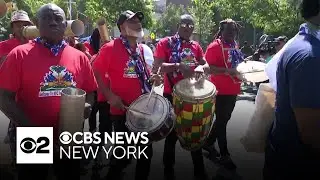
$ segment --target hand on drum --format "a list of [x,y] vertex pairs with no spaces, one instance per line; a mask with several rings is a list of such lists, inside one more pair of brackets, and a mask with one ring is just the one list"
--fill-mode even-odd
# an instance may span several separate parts
[[236,68],[231,68],[233,69],[227,69],[226,74],[228,74],[234,77],[236,77],[242,74],[239,73],[241,72],[238,72]]
[[202,65],[196,66],[198,67],[194,69],[194,74],[196,79],[199,79],[205,77],[204,75],[206,74],[210,74],[210,68],[208,64],[204,65]]
[[194,71],[187,65],[183,63],[180,63],[179,65],[179,69],[182,73],[184,77],[185,78],[189,78],[193,76],[194,75]]
[[154,82],[154,86],[160,86],[163,82],[163,77],[161,75],[157,74],[153,74],[150,78],[150,82],[153,84]]
[[233,68],[231,69],[227,69],[226,74],[230,75],[231,77],[235,77],[240,80],[242,81],[246,81],[246,80],[243,76],[237,69]]
[[125,106],[122,101],[120,97],[114,94],[109,98],[109,102],[110,106],[123,110],[125,110]]

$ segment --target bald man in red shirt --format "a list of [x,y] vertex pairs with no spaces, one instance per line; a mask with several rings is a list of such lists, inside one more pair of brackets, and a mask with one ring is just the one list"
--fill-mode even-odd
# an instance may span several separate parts
[[[53,4],[46,4],[39,9],[37,15],[40,36],[33,41],[17,47],[9,53],[6,60],[0,68],[0,110],[18,127],[53,127],[55,146],[58,142],[58,138],[60,103],[61,90],[68,87],[79,88],[87,92],[87,103],[92,104],[93,96],[93,92],[97,90],[97,84],[88,58],[81,52],[68,45],[63,39],[64,33],[67,25],[65,14],[61,8]],[[76,160],[64,159],[60,159],[58,154],[54,153],[54,166],[57,171],[57,179],[65,179],[67,175],[71,179],[80,179],[80,172],[79,174],[80,163]],[[18,169],[18,179],[47,179],[49,167],[49,165],[19,164]],[[66,176],[65,172],[69,172]]]

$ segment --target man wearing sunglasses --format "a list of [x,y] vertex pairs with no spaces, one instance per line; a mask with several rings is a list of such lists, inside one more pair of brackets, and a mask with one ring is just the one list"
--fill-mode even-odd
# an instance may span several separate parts
[[[194,21],[191,15],[181,15],[177,33],[173,36],[161,39],[157,45],[154,55],[155,58],[153,66],[153,73],[156,73],[159,67],[161,66],[161,71],[165,74],[164,81],[164,95],[172,104],[172,89],[175,84],[181,80],[192,76],[196,67],[206,71],[210,69],[203,57],[203,51],[201,47],[197,42],[190,40],[192,34],[194,29]],[[174,129],[167,137],[165,141],[163,160],[164,166],[165,168],[164,173],[166,180],[171,180],[175,179],[174,174],[175,152],[175,146],[178,138]],[[194,175],[196,179],[204,180],[207,178],[202,155],[202,150],[201,150],[191,152],[194,166]]]

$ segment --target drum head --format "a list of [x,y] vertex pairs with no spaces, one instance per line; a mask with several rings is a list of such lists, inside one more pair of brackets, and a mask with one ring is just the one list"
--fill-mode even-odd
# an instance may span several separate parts
[[[126,114],[126,124],[129,130],[133,131],[134,132],[146,132],[150,133],[155,131],[158,130],[168,117],[170,110],[169,102],[163,97],[157,94],[153,93],[150,98],[149,104],[148,101],[149,94],[146,94],[141,96],[135,101],[130,105],[129,109]],[[130,109],[137,110],[144,113],[145,114],[134,112],[135,111],[130,111]]]
[[216,92],[216,88],[214,84],[209,81],[204,79],[199,81],[197,81],[194,79],[193,79],[187,78],[189,79],[184,79],[180,81],[176,84],[174,88],[174,92],[178,95],[183,97],[187,99],[189,98],[196,99],[202,99],[210,97]]
[[237,68],[237,69],[242,75],[245,80],[251,82],[262,82],[268,80],[268,79],[266,72],[265,73],[266,63],[255,61],[246,61],[248,62],[243,62],[238,65]]

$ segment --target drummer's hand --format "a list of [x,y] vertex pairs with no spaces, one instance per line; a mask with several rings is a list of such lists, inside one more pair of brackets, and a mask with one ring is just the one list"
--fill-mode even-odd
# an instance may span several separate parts
[[123,110],[125,109],[125,106],[122,101],[120,97],[114,94],[109,98],[109,102],[110,106]]
[[84,119],[85,119],[89,118],[92,110],[92,106],[90,104],[86,103],[85,104],[84,115]]
[[185,78],[189,78],[193,76],[194,75],[194,71],[187,65],[183,63],[180,63],[179,65],[179,69],[182,73],[184,77]]
[[155,86],[159,86],[163,83],[163,79],[162,76],[157,74],[153,74],[150,78],[150,82],[153,84],[154,82]]
[[236,77],[242,74],[239,73],[241,72],[236,71],[238,70],[234,68],[230,69],[227,69],[226,73],[232,76]]
[[196,79],[199,79],[203,77],[204,75],[204,66],[200,65],[198,67],[194,69],[194,75]]

